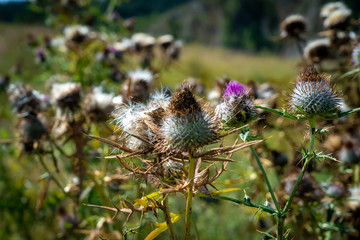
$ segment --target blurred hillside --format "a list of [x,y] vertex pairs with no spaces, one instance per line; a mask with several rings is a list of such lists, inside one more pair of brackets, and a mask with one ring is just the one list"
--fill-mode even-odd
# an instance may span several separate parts
[[[298,0],[294,1],[278,0],[174,0],[167,1],[163,0],[129,0],[114,9],[124,19],[132,17],[136,17],[136,31],[144,31],[157,35],[169,33],[188,42],[194,41],[210,45],[222,46],[256,51],[280,51],[280,45],[275,41],[279,33],[278,26],[280,21],[290,14],[295,13],[303,14],[307,18],[309,23],[318,23],[309,25],[308,32],[309,37],[315,37],[315,33],[321,29],[318,19],[319,7],[329,1],[321,0]],[[45,16],[40,9],[32,3],[14,3],[0,6],[0,21],[17,22],[41,22]],[[360,18],[360,13],[354,10],[360,9],[360,0],[346,0],[345,3],[353,12],[355,18]],[[107,1],[94,1],[94,14],[107,6]]]

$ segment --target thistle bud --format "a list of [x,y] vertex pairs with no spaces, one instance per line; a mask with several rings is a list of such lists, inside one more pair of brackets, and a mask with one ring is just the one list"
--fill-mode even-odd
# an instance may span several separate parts
[[216,107],[215,112],[216,116],[224,122],[225,122],[226,126],[231,127],[237,127],[245,124],[256,118],[256,112],[254,108],[253,109],[253,104],[248,95],[249,91],[245,86],[235,81],[230,81],[227,85],[224,91],[223,96],[224,101]]
[[294,88],[293,92],[290,99],[290,106],[293,111],[299,113],[312,116],[315,115],[321,115],[321,116],[337,112],[339,105],[339,100],[338,95],[330,83],[330,77],[319,73],[317,71],[313,66],[309,66],[297,77]]
[[160,129],[162,140],[158,147],[162,151],[168,151],[179,152],[190,151],[216,141],[218,135],[216,131],[216,123],[213,117],[202,108],[188,88],[184,87],[176,92],[171,99],[168,109],[169,109],[169,114],[165,117]]

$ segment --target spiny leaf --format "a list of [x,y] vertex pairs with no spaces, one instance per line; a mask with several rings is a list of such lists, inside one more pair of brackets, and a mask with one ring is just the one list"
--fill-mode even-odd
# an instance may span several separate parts
[[148,206],[145,200],[151,199],[152,200],[161,200],[163,196],[160,192],[154,192],[149,194],[145,196],[144,196],[140,199],[133,200],[135,201],[135,202],[134,206],[138,206],[141,205],[145,207],[147,207]]

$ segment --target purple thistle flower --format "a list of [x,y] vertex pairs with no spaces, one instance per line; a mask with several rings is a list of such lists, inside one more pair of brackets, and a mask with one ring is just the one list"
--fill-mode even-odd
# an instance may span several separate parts
[[242,95],[245,95],[249,93],[250,89],[248,91],[245,86],[240,83],[236,81],[230,81],[226,86],[226,88],[223,93],[223,97],[227,100],[228,100],[233,96],[238,97]]

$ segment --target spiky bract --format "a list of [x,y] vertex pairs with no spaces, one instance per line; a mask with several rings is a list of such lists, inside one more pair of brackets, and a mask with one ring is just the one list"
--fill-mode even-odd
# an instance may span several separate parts
[[215,141],[219,136],[215,130],[215,121],[209,114],[204,111],[196,111],[193,113],[186,113],[178,115],[171,115],[165,118],[160,129],[163,139],[159,146],[162,152],[163,151],[183,152],[198,148]]
[[330,80],[328,76],[318,73],[316,69],[312,66],[310,66],[305,69],[305,71],[298,76],[293,92],[291,95],[290,103],[290,107],[296,112],[301,113],[308,115],[325,115],[335,113],[338,109],[340,102],[338,95],[330,83]]

